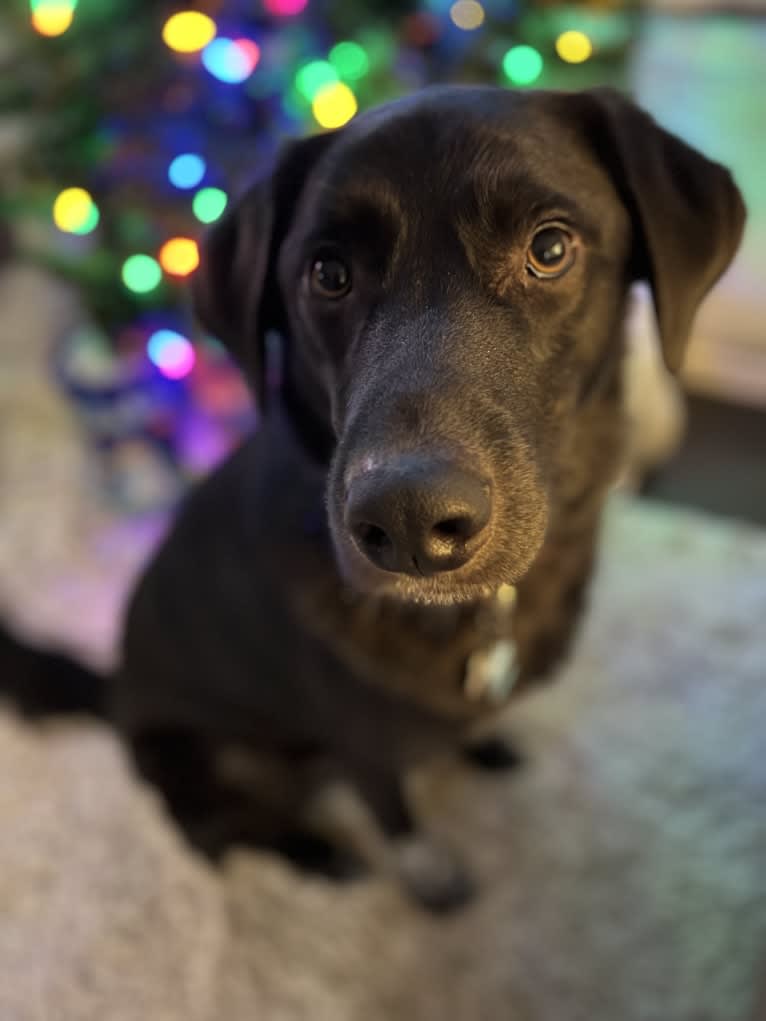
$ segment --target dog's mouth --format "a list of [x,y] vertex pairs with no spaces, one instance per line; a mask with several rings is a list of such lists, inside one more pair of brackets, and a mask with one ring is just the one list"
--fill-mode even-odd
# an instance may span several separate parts
[[536,528],[528,531],[520,542],[515,542],[496,522],[491,530],[491,536],[475,558],[457,569],[423,573],[415,569],[410,572],[384,570],[374,564],[362,552],[347,529],[330,514],[330,522],[337,568],[349,587],[361,595],[388,598],[404,604],[440,607],[455,607],[482,602],[493,598],[501,587],[518,585],[530,569],[542,544],[546,529],[546,516],[541,514]]
[[406,577],[400,577],[395,579],[387,594],[399,601],[412,604],[448,607],[472,604],[493,598],[501,585],[476,582],[450,582],[434,579],[417,579]]
[[349,587],[361,595],[387,598],[404,604],[440,607],[455,607],[479,603],[493,598],[502,586],[516,586],[525,573],[529,565],[528,561],[511,563],[498,551],[487,550],[482,565],[472,564],[460,569],[428,575],[382,571],[362,556],[348,533],[343,530],[335,535],[335,553],[339,570]]

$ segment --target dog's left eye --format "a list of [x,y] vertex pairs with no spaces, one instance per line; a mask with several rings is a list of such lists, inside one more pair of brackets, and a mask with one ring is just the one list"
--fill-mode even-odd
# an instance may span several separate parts
[[576,251],[572,236],[563,228],[556,226],[549,226],[541,229],[536,233],[527,251],[527,268],[536,277],[542,279],[553,279],[561,276],[570,268],[574,261]]
[[347,295],[351,288],[351,273],[349,267],[342,257],[331,251],[317,253],[311,262],[309,279],[312,292],[317,296],[328,299],[338,299]]

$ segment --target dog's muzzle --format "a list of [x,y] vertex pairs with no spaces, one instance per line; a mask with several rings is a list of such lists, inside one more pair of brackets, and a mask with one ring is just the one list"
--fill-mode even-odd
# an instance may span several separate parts
[[420,454],[408,454],[355,473],[349,482],[345,505],[345,524],[358,550],[376,567],[387,572],[424,577],[455,570],[469,563],[485,542],[492,513],[492,488],[487,480],[451,462]]

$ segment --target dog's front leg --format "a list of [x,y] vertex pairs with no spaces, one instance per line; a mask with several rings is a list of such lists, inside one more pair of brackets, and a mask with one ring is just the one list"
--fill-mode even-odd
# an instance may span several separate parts
[[219,860],[235,845],[273,846],[281,836],[286,826],[284,814],[276,810],[274,805],[254,797],[240,785],[228,781],[219,768],[221,753],[220,743],[194,731],[165,728],[136,735],[129,741],[138,772],[161,794],[168,811],[193,847],[212,860]]
[[309,823],[324,836],[351,849],[366,865],[376,872],[394,878],[413,899],[434,912],[446,912],[465,904],[474,894],[473,881],[456,853],[442,843],[417,830],[407,805],[399,777],[366,772],[354,776],[354,783],[336,779],[317,792],[309,808]]

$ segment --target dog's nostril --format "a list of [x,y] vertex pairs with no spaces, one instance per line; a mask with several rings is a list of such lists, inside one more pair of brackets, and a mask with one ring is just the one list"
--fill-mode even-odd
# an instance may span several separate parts
[[433,532],[436,537],[446,540],[465,540],[471,537],[477,529],[474,520],[465,515],[449,518],[437,523],[433,528]]
[[387,532],[378,525],[374,525],[369,522],[362,521],[353,526],[353,536],[356,541],[356,545],[369,557],[371,561],[379,567],[384,568],[394,553],[393,543]]
[[386,532],[378,526],[370,523],[362,522],[357,524],[354,530],[355,536],[359,544],[371,554],[376,555],[382,554],[389,550],[392,544],[390,539]]

